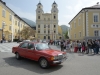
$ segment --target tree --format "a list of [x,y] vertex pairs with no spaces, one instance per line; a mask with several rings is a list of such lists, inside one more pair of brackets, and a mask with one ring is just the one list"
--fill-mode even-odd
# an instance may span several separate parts
[[32,35],[34,37],[36,31],[30,27],[26,27],[26,25],[21,32],[18,34],[20,35],[25,39],[27,39],[31,37]]
[[68,30],[65,34],[65,38],[68,39],[69,39],[68,34]]

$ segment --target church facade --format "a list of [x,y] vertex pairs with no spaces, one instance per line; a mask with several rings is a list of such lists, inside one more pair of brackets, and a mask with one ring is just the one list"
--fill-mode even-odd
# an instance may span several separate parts
[[51,13],[44,13],[43,9],[43,5],[39,2],[37,5],[36,14],[36,28],[37,38],[44,40],[43,39],[49,40],[48,39],[56,40],[54,39],[59,39],[60,38],[58,30],[59,25],[58,27],[58,10],[56,2],[54,1],[53,5],[52,3]]

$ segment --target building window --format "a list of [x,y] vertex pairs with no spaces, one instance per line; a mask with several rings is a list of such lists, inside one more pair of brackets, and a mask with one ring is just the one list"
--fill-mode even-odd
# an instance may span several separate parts
[[56,25],[54,25],[54,27],[55,29]]
[[99,17],[97,16],[99,15],[94,15],[94,22],[98,22]]
[[5,17],[6,16],[6,12],[3,8],[2,13],[2,17]]
[[2,22],[2,28],[3,30],[5,26],[5,22]]
[[95,27],[95,25],[92,26]]
[[74,23],[74,27],[76,27],[76,23]]
[[53,32],[56,33],[56,31]]
[[56,16],[54,16],[54,19],[56,19]]
[[79,18],[78,23],[80,26],[80,20]]
[[46,25],[44,25],[44,28],[46,28]]
[[38,28],[40,28],[40,25],[38,25]]
[[55,9],[55,6],[54,7]]
[[50,36],[48,36],[48,39],[50,39]]
[[99,31],[97,30],[94,31],[94,36],[99,36]]
[[15,21],[15,25],[17,25],[17,21]]
[[43,32],[46,33],[46,31]]
[[45,17],[44,20],[46,20]]
[[81,32],[79,32],[79,37],[81,37]]
[[11,24],[9,27],[9,30],[12,30]]
[[40,19],[40,16],[38,16],[38,19]]
[[40,6],[39,7],[40,9]]
[[76,34],[75,33],[74,38],[76,38]]
[[21,23],[21,27],[22,29],[22,25]]
[[40,33],[40,30],[38,30],[38,33]]
[[48,29],[48,33],[50,33],[50,31]]
[[98,25],[95,26],[98,28]]
[[44,39],[46,39],[46,36],[44,36]]
[[20,22],[18,22],[18,26],[20,26]]
[[12,21],[12,15],[10,13],[9,20]]

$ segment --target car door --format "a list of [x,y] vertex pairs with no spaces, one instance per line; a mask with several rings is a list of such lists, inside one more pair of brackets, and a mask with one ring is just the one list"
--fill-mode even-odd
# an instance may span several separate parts
[[19,52],[18,50],[19,54],[23,57],[26,57],[27,54],[28,44],[27,42],[24,43],[19,46]]
[[36,53],[35,48],[33,43],[29,43],[28,46],[27,54],[26,57],[33,60],[37,60],[35,59]]

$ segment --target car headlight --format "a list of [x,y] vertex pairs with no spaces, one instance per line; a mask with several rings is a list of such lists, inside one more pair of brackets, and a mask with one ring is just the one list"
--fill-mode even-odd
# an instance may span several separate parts
[[58,56],[55,56],[51,57],[51,60],[57,60],[58,58]]

